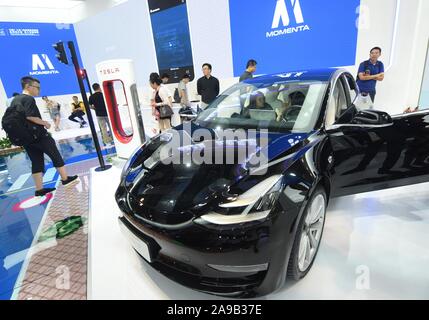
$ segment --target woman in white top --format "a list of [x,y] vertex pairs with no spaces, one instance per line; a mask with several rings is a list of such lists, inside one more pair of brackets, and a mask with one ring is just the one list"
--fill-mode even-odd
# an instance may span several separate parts
[[173,114],[172,103],[172,99],[170,95],[168,90],[162,85],[162,81],[158,74],[152,73],[150,76],[150,85],[154,91],[152,97],[151,103],[152,109],[152,114],[155,116],[159,123],[159,128],[161,132],[171,128],[171,118]]

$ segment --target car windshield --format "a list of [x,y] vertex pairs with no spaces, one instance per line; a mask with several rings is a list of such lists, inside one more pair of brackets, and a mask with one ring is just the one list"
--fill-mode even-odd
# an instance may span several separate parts
[[325,82],[313,81],[286,81],[288,82],[258,83],[240,83],[233,86],[220,95],[216,100],[211,103],[207,109],[200,113],[195,121],[199,125],[212,128],[255,129],[267,129],[271,131],[282,132],[288,131],[295,132],[305,132],[313,130],[319,115],[321,103],[324,95],[327,84]]

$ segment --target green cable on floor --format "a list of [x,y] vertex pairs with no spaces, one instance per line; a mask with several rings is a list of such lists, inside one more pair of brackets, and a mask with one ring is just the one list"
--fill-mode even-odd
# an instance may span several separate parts
[[52,238],[60,239],[72,234],[76,231],[83,226],[87,219],[81,216],[72,216],[63,220],[56,222],[51,226],[42,232],[39,238],[39,242],[43,242]]

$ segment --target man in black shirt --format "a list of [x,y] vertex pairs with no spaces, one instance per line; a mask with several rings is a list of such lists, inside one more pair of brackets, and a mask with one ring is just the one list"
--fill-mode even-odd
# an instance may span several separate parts
[[162,82],[165,86],[166,83],[167,85],[170,79],[170,75],[167,73],[163,73],[161,77]]
[[254,72],[256,71],[256,67],[257,63],[254,59],[250,59],[247,63],[245,72],[240,76],[239,81],[240,82],[241,82],[247,79],[252,79],[253,77]]
[[[99,126],[101,131],[102,137],[103,142],[105,145],[113,143],[113,139],[111,134],[112,132],[110,125],[106,107],[102,91],[100,85],[97,83],[93,83],[92,87],[95,93],[90,96],[89,101],[90,107],[95,110]],[[106,129],[109,128],[109,130]]]
[[43,174],[45,170],[44,161],[44,154],[47,154],[52,160],[54,166],[60,174],[63,186],[68,186],[72,185],[78,181],[78,176],[68,176],[65,168],[63,159],[59,152],[54,139],[49,135],[47,131],[51,126],[49,122],[42,120],[40,112],[36,104],[34,97],[40,95],[40,81],[31,77],[22,77],[21,82],[23,93],[15,97],[11,104],[10,108],[16,108],[16,111],[24,116],[26,120],[24,120],[36,125],[38,138],[35,142],[24,147],[32,163],[32,175],[36,186],[35,196],[43,196],[55,190],[55,188],[43,188]]
[[197,80],[197,92],[202,98],[201,108],[204,109],[219,95],[220,88],[218,79],[212,76],[211,77],[212,68],[211,64],[207,63],[202,65],[202,69],[204,76]]

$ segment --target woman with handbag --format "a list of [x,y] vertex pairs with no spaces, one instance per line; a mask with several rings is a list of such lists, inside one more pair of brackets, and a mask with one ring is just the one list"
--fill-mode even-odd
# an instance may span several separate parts
[[154,90],[151,102],[152,110],[153,115],[156,117],[159,123],[159,128],[161,132],[162,132],[171,128],[171,118],[173,114],[172,103],[172,99],[170,96],[169,91],[162,85],[162,81],[157,73],[152,73],[149,80],[151,88]]

